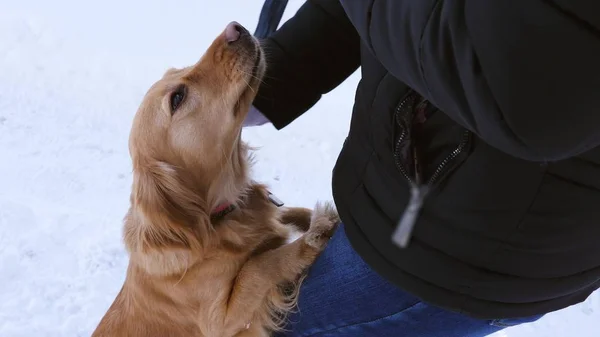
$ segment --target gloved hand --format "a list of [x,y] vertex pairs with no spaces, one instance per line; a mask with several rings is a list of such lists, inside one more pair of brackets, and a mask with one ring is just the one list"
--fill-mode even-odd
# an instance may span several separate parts
[[266,124],[270,122],[261,112],[252,105],[243,123],[243,127],[259,126],[262,125]]

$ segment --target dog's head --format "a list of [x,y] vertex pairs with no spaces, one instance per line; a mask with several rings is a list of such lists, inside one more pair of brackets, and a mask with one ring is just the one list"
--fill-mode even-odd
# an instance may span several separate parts
[[[130,151],[133,163],[134,180],[131,201],[132,205],[126,221],[136,222],[135,231],[126,226],[130,240],[127,246],[145,244],[149,246],[174,245],[188,246],[208,235],[210,210],[221,202],[235,202],[247,182],[247,158],[246,147],[240,138],[242,125],[265,71],[263,52],[258,41],[242,26],[233,22],[215,39],[205,53],[195,65],[181,69],[170,69],[147,92],[135,116],[130,136]],[[139,228],[149,229],[151,234],[139,232]],[[132,251],[141,247],[129,247]]]

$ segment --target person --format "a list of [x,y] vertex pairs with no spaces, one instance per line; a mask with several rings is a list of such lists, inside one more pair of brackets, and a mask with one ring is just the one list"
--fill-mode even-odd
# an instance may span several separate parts
[[289,325],[280,336],[379,336],[485,336],[505,328],[534,321],[547,314],[581,302],[600,287],[600,35],[600,2],[591,0],[503,1],[351,0],[309,0],[271,36],[264,40],[268,69],[244,127],[269,124],[280,130],[302,115],[359,68],[361,77],[356,92],[349,131],[332,173],[332,192],[342,225],[312,268],[301,288],[296,312],[289,317]]

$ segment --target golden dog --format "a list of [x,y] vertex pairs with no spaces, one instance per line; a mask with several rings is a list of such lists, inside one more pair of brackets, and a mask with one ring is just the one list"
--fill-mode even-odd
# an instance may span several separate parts
[[[182,69],[171,69],[149,89],[134,118],[129,144],[133,167],[133,179],[130,208],[124,220],[124,240],[130,259],[123,287],[94,332],[92,337],[200,337],[267,336],[284,326],[286,314],[293,308],[300,283],[308,268],[327,244],[339,221],[336,211],[330,203],[317,205],[314,210],[302,208],[277,208],[265,186],[253,182],[248,178],[249,149],[241,139],[242,124],[267,67],[259,42],[240,25],[233,21],[214,41],[196,65]],[[296,229],[303,234],[294,241],[288,240]]]

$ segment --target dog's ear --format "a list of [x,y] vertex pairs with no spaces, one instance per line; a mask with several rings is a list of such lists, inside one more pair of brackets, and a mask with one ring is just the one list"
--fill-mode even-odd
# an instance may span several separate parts
[[191,189],[182,179],[178,174],[176,168],[164,162],[155,162],[151,164],[145,165],[134,173],[133,200],[136,206],[141,208],[146,215],[157,214],[168,217],[170,221],[181,226],[194,226],[198,220],[202,218],[206,213],[203,203],[203,198]]
[[134,171],[134,178],[131,199],[131,207],[125,219],[124,238],[127,248],[139,265],[150,273],[166,275],[182,272],[197,258],[210,234],[210,226],[203,202],[202,197],[189,188],[178,174],[175,168],[163,162],[157,162],[153,164],[137,167]]

